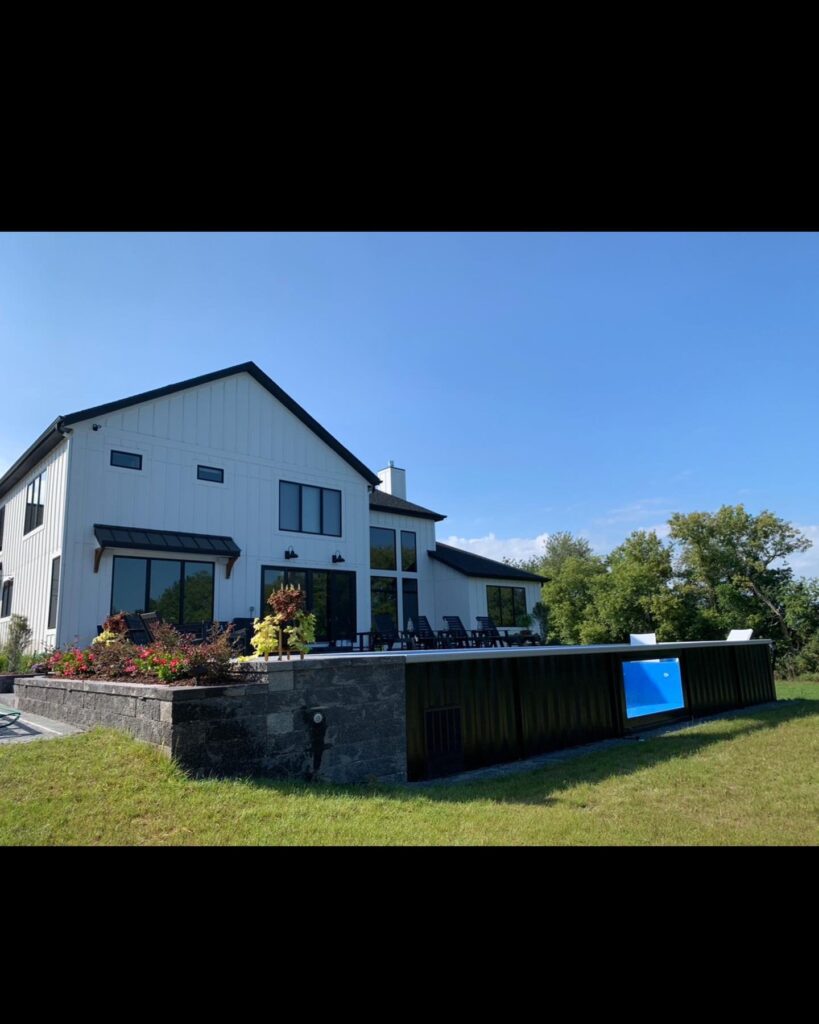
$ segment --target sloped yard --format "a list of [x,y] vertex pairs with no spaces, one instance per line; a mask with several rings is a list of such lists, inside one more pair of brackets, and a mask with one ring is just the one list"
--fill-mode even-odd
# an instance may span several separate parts
[[385,845],[580,844],[817,844],[819,840],[819,681],[776,684],[782,705],[716,721],[641,743],[634,742],[528,773],[497,780],[417,789],[379,786],[351,788],[252,781],[193,781],[149,747],[108,729],[50,742],[13,745],[0,750],[0,845],[303,844]]

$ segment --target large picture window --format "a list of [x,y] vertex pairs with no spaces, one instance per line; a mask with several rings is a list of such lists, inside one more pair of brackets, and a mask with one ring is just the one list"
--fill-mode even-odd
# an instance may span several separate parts
[[175,624],[209,621],[213,619],[214,580],[214,563],[119,556],[114,557],[111,613],[156,611],[165,621]]
[[487,586],[487,607],[489,617],[493,619],[495,626],[512,627],[525,625],[527,615],[525,591],[524,587]]
[[279,530],[338,536],[341,536],[341,491],[284,481],[280,481],[279,522]]
[[28,484],[26,491],[26,502],[24,524],[24,535],[30,532],[43,524],[44,513],[45,488],[48,471],[44,471]]
[[396,570],[396,530],[377,527],[370,527],[370,565],[372,569]]

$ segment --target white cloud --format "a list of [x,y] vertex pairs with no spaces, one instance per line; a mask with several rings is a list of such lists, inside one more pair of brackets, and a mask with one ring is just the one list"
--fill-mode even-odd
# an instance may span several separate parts
[[669,515],[676,510],[671,506],[672,502],[667,498],[650,498],[639,500],[627,506],[608,510],[605,516],[595,519],[594,523],[605,526],[619,524],[639,524],[642,519],[655,517],[659,515]]
[[543,554],[545,545],[549,537],[549,533],[542,533],[533,538],[499,538],[492,532],[483,537],[475,538],[467,538],[455,536],[444,538],[440,541],[451,546],[467,550],[498,561],[502,561],[504,557],[519,560],[529,559]]

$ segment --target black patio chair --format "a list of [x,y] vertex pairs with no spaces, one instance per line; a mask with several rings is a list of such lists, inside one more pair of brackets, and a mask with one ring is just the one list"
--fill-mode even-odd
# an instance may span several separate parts
[[138,617],[142,623],[143,627],[151,640],[155,639],[153,627],[157,624],[163,621],[158,612],[151,612],[138,613]]
[[234,618],[228,623],[219,623],[223,626],[231,625],[234,627],[231,636],[231,645],[237,653],[245,656],[254,654],[253,649],[250,644],[250,639],[253,633],[253,618],[245,617]]
[[152,643],[152,636],[143,622],[141,616],[136,613],[126,613],[125,620],[128,633],[128,639],[133,643],[140,646]]
[[411,636],[416,647],[431,649],[436,649],[438,646],[438,640],[426,616],[417,615],[413,631],[407,631]]
[[404,635],[400,632],[391,616],[387,614],[376,614],[373,618],[376,629],[371,632],[370,642],[372,648],[386,644],[391,651],[396,642],[403,648],[407,645]]
[[465,647],[474,646],[474,642],[463,625],[463,624],[458,616],[445,616],[442,617],[447,624],[447,629],[438,632],[438,637],[446,642],[447,646],[460,647]]
[[473,631],[473,635],[482,640],[489,646],[498,647],[509,646],[514,642],[506,629],[502,635],[491,617],[487,616],[476,616],[476,620],[478,624],[478,630]]

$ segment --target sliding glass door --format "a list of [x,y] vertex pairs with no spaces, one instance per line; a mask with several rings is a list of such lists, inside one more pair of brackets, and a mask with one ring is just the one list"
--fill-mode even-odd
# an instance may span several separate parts
[[316,642],[332,642],[343,639],[355,640],[356,634],[356,573],[350,571],[295,569],[281,567],[263,566],[261,578],[261,616],[269,614],[270,610],[267,599],[273,590],[284,585],[299,585],[306,592],[306,608],[316,615]]

